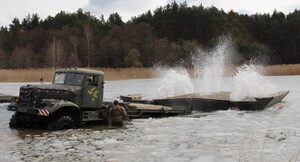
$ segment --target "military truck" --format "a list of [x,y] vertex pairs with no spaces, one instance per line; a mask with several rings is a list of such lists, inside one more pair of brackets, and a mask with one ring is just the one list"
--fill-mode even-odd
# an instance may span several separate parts
[[10,120],[9,124],[11,128],[14,128],[22,126],[31,126],[36,125],[46,127],[49,129],[54,130],[66,129],[79,127],[84,123],[92,121],[105,121],[105,111],[107,107],[103,105],[104,73],[100,71],[75,68],[69,68],[67,69],[60,69],[55,72],[52,84],[26,85],[20,87],[19,97],[12,100],[8,107],[8,110],[15,111]]

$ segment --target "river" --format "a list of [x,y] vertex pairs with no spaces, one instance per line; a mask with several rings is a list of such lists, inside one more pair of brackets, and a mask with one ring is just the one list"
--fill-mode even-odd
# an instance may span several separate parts
[[[267,78],[276,84],[279,90],[290,90],[289,95],[285,98],[283,102],[276,105],[263,111],[253,112],[238,111],[232,110],[207,113],[194,113],[190,115],[162,118],[137,119],[132,121],[132,123],[123,128],[109,128],[105,126],[93,125],[95,126],[86,126],[80,129],[50,132],[45,130],[23,129],[16,130],[8,128],[8,123],[12,113],[6,110],[7,104],[0,104],[0,161],[129,161],[150,161],[183,162],[187,161],[204,162],[234,162],[247,161],[251,162],[262,161],[274,162],[293,161],[300,160],[299,154],[300,148],[300,76],[281,76]],[[121,94],[140,93],[145,95],[150,98],[154,94],[151,90],[157,88],[160,83],[154,79],[139,80],[108,81],[105,85],[105,100],[112,100],[117,98]],[[0,83],[0,92],[4,94],[17,95],[19,86],[26,83]],[[230,90],[232,86],[231,78],[226,78],[222,85],[224,90]]]

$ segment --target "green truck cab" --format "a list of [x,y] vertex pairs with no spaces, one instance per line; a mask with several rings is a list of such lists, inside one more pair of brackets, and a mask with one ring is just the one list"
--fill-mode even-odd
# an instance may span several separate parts
[[11,118],[9,125],[13,128],[21,126],[26,126],[39,125],[54,130],[73,128],[79,127],[86,122],[95,121],[105,121],[105,112],[106,108],[103,104],[104,74],[102,71],[73,68],[69,68],[67,69],[60,69],[55,72],[53,79],[52,84],[26,85],[20,87],[19,97],[10,103],[7,110],[16,111]]

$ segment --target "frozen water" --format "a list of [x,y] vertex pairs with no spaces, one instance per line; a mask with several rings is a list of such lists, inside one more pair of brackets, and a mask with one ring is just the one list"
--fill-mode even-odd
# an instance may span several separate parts
[[[9,117],[13,114],[6,110],[6,106],[2,104],[0,107],[0,161],[104,161],[108,160],[115,161],[183,161],[197,161],[201,162],[214,161],[221,162],[225,161],[229,162],[248,161],[270,161],[274,162],[291,161],[296,161],[296,156],[300,149],[300,89],[299,84],[300,80],[300,76],[283,76],[279,77],[265,77],[276,84],[278,90],[290,90],[289,94],[283,102],[264,111],[252,112],[245,112],[229,110],[210,113],[197,113],[186,116],[181,116],[165,118],[141,119],[133,120],[132,125],[127,125],[126,128],[110,129],[104,126],[99,126],[85,127],[81,129],[52,132],[28,129],[13,130],[8,128]],[[117,99],[118,95],[123,94],[136,93],[147,94],[148,90],[159,86],[160,82],[156,79],[148,79],[145,80],[108,81],[105,85],[105,98]],[[228,90],[233,88],[232,82],[233,78],[225,78],[223,81],[223,87]],[[15,83],[9,90],[14,94],[18,94],[18,88],[23,83]],[[0,83],[0,90],[6,90],[6,83]],[[192,79],[192,83],[197,82]]]

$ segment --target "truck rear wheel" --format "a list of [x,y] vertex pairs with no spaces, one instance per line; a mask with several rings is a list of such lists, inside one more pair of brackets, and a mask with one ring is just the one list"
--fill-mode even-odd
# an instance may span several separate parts
[[53,130],[57,130],[72,129],[76,128],[76,124],[74,120],[71,116],[65,115],[54,119],[54,120],[49,123],[48,128],[48,129]]

